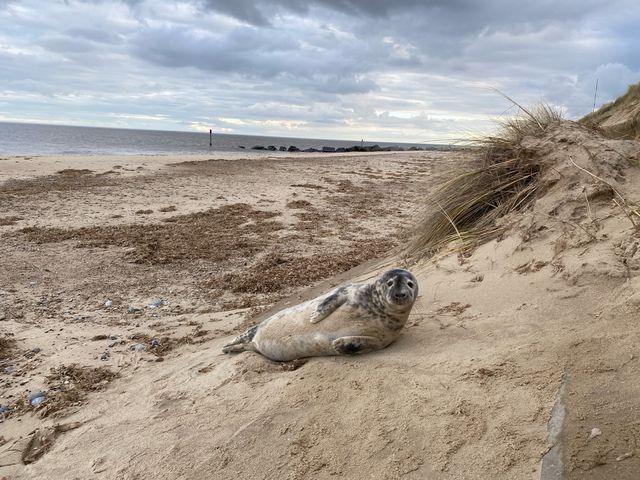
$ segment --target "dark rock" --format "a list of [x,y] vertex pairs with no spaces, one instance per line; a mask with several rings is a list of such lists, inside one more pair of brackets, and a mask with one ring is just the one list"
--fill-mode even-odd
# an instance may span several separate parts
[[288,149],[289,152],[297,152],[301,150],[297,147],[292,145]]
[[254,150],[263,150],[267,149],[263,146],[252,146],[254,147],[250,147]]
[[237,148],[243,149],[247,148],[246,147],[241,145],[242,146],[240,146]]
[[276,151],[277,149],[274,145],[270,145],[266,148],[270,151]]
[[339,147],[335,149],[335,152],[340,153],[346,152],[347,150],[347,149],[343,147]]
[[280,146],[279,149],[279,151],[283,151],[283,152],[287,150],[285,146]]
[[38,347],[32,349],[24,351],[24,357],[29,358],[33,358],[42,350]]
[[308,148],[303,150],[302,151],[302,152],[309,153],[316,153],[320,151],[314,148]]
[[333,147],[322,146],[322,152],[328,153],[331,152],[331,153],[336,151],[337,150]]

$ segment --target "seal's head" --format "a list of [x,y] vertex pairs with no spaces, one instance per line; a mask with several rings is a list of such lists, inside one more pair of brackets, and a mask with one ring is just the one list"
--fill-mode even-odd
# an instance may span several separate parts
[[411,308],[418,295],[418,284],[416,279],[412,273],[406,270],[400,269],[394,269],[386,272],[376,281],[376,290],[381,297],[391,307],[395,309],[402,309]]

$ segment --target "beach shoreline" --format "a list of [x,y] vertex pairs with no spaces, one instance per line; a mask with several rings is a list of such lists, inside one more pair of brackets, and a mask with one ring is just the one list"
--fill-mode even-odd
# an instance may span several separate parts
[[[9,179],[31,178],[47,175],[52,175],[61,170],[68,169],[88,169],[98,173],[104,173],[110,170],[115,166],[121,167],[119,173],[126,175],[157,172],[166,166],[187,161],[228,160],[240,160],[309,159],[326,157],[331,158],[351,158],[392,155],[414,155],[418,152],[341,152],[337,153],[287,152],[280,152],[253,150],[246,151],[179,154],[158,154],[104,155],[100,154],[90,155],[83,154],[63,155],[4,155],[0,154],[0,182]],[[430,153],[447,153],[435,151]]]

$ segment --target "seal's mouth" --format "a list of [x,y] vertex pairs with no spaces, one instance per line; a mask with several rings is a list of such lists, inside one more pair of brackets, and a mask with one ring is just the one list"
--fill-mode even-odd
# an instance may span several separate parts
[[396,291],[394,292],[389,292],[387,295],[387,300],[389,304],[394,305],[403,306],[407,305],[412,304],[414,300],[413,296],[411,292],[401,291]]

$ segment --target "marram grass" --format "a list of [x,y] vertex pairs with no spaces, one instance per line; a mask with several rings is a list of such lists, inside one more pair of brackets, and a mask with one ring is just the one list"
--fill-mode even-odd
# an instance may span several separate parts
[[535,156],[525,154],[520,144],[525,137],[541,137],[547,131],[548,127],[561,121],[561,113],[550,105],[542,104],[530,110],[520,107],[522,114],[499,122],[500,128],[496,135],[474,140],[480,148],[477,167],[456,176],[441,185],[426,198],[426,211],[419,223],[409,249],[410,255],[431,256],[446,247],[448,251],[462,250],[486,241],[500,234],[503,230],[496,221],[510,212],[526,207],[535,197],[540,185],[538,179],[544,168]]

